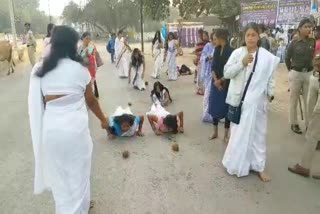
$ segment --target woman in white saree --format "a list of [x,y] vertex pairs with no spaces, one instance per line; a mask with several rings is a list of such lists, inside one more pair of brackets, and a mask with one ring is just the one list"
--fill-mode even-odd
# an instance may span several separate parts
[[129,55],[132,50],[131,49],[129,45],[128,46],[127,38],[123,37],[118,41],[116,49],[117,48],[116,54],[117,52],[116,59],[116,67],[118,71],[118,74],[120,78],[128,78],[129,64],[130,64]]
[[238,125],[233,123],[231,129],[231,137],[223,158],[223,164],[229,174],[239,176],[237,177],[247,176],[251,170],[257,172],[261,180],[264,182],[270,181],[270,177],[265,174],[266,154],[267,113],[267,101],[273,101],[274,84],[273,74],[280,60],[269,52],[263,48],[258,48],[259,38],[259,32],[257,24],[251,23],[245,28],[245,38],[246,46],[240,48],[234,51],[225,66],[224,71],[224,78],[230,79],[230,84],[226,102],[230,105],[235,107],[239,106],[245,86],[253,69],[253,63],[257,57],[256,68],[248,88],[242,107],[241,119]]
[[108,125],[107,119],[102,112],[98,102],[94,96],[90,82],[91,78],[87,69],[79,63],[82,59],[77,56],[77,43],[79,39],[77,32],[71,28],[64,26],[59,26],[54,28],[51,43],[51,50],[48,56],[34,67],[31,75],[28,100],[29,110],[30,125],[35,161],[35,170],[34,193],[39,194],[46,190],[51,191],[55,202],[56,214],[87,214],[91,205],[90,200],[90,181],[92,142],[88,125],[88,114],[86,104],[100,120],[102,128],[107,129]]
[[156,79],[160,78],[160,73],[163,63],[162,43],[161,38],[160,31],[157,31],[154,38],[152,42],[152,56],[154,59],[154,70],[151,76],[152,78]]
[[175,36],[171,31],[168,35],[168,38],[166,44],[166,49],[164,58],[164,62],[166,63],[169,81],[176,81],[178,78],[177,66],[176,62],[176,58],[178,45],[176,39],[175,41]]

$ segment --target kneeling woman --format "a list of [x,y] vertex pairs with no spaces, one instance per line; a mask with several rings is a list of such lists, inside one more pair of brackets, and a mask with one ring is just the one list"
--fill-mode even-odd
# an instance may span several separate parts
[[171,102],[172,104],[172,98],[171,98],[169,90],[163,85],[158,81],[154,83],[153,91],[152,89],[151,94],[151,98],[153,103],[159,105],[164,106],[168,106]]
[[171,133],[175,134],[184,132],[183,123],[183,112],[179,112],[177,115],[173,115],[166,111],[161,105],[153,104],[150,112],[147,112],[147,116],[150,124],[152,128],[156,135],[160,135],[164,133]]
[[130,107],[123,109],[120,105],[116,110],[115,112],[109,120],[109,127],[107,130],[109,138],[115,138],[116,136],[121,137],[131,137],[136,135],[141,137],[144,136],[142,132],[142,128],[144,121],[144,116],[134,116],[130,109]]
[[143,79],[144,79],[145,65],[145,61],[144,57],[141,53],[141,51],[137,48],[136,47],[133,51],[131,59],[131,61],[129,69],[129,77],[128,84],[130,84],[131,82],[131,70],[134,69],[134,77],[132,83],[134,87],[134,88],[139,90],[141,91],[145,90],[145,83]]

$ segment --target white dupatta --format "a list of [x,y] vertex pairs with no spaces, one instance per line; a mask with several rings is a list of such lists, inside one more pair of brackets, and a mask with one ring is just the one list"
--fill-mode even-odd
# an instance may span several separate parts
[[43,63],[37,63],[34,67],[30,76],[29,92],[28,99],[28,108],[30,127],[34,154],[35,162],[35,168],[34,191],[35,194],[39,194],[43,192],[47,187],[45,183],[43,168],[43,159],[42,154],[43,156],[42,147],[42,133],[44,108],[44,104],[43,97],[41,89],[41,78],[37,77],[36,73],[39,69]]

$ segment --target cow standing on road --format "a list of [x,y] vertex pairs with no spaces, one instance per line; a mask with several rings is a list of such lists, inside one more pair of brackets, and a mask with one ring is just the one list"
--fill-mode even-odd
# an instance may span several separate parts
[[15,64],[14,64],[12,55],[13,51],[12,45],[11,45],[9,41],[0,41],[0,62],[7,61],[9,63],[9,67],[7,75],[10,75],[10,73],[14,73],[14,68]]

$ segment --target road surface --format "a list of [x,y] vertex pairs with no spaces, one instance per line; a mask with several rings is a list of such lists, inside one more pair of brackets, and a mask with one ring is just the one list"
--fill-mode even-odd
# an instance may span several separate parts
[[[263,184],[255,174],[240,179],[227,175],[221,163],[225,147],[221,140],[209,141],[207,137],[211,134],[212,126],[201,122],[200,117],[202,110],[202,97],[195,95],[192,76],[181,77],[177,82],[167,82],[164,77],[162,81],[168,86],[175,102],[167,109],[171,112],[185,111],[185,134],[176,136],[175,140],[180,144],[180,153],[173,153],[171,149],[172,142],[166,138],[155,136],[146,122],[144,128],[145,138],[120,139],[112,141],[107,140],[106,132],[100,129],[99,121],[90,114],[90,126],[94,144],[91,181],[92,191],[92,199],[97,202],[91,213],[96,214],[255,214],[316,214],[320,213],[320,181],[304,178],[288,173],[287,165],[294,163],[300,159],[304,141],[303,137],[292,134],[289,130],[287,113],[288,109],[288,98],[285,68],[280,67],[277,77],[277,90],[276,99],[269,111],[267,171],[272,177],[271,183]],[[0,140],[1,144],[0,155],[0,214],[54,214],[54,205],[52,197],[49,193],[33,196],[33,156],[29,130],[27,110],[27,98],[30,67],[20,63],[15,74],[8,77],[2,75],[0,79]],[[126,81],[117,78],[115,67],[111,64],[103,45],[98,47],[106,63],[98,72],[98,82],[101,96],[100,102],[106,114],[112,114],[118,105],[125,105],[129,102],[133,103],[133,111],[138,114],[144,114],[149,110],[151,103],[149,95],[153,81],[149,78],[152,68],[151,56],[147,56],[147,72],[146,76],[149,81],[149,88],[144,92],[135,91]],[[186,56],[178,60],[188,65],[192,64],[192,57]],[[130,151],[130,158],[125,160],[121,157],[124,150]],[[220,127],[222,137],[223,126]]]

